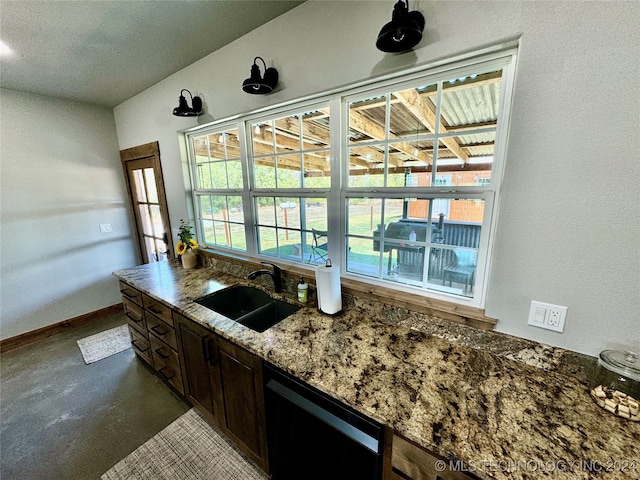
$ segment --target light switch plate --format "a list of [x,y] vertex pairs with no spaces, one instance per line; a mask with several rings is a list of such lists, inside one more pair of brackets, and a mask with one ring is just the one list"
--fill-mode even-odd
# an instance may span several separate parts
[[530,325],[562,333],[563,331],[566,318],[567,307],[535,301],[532,300],[529,314],[528,323]]

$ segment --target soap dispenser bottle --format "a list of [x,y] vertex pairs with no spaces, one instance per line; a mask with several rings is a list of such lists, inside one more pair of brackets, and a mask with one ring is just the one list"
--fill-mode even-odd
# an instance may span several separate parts
[[300,281],[297,287],[298,301],[301,303],[306,303],[308,298],[308,284],[305,283],[303,277],[300,277]]

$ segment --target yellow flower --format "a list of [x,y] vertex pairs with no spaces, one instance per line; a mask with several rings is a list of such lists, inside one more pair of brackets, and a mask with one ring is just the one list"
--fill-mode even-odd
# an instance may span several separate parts
[[176,246],[176,252],[179,256],[180,255],[184,254],[187,249],[193,249],[198,248],[198,243],[193,239],[189,239],[188,244],[180,240]]

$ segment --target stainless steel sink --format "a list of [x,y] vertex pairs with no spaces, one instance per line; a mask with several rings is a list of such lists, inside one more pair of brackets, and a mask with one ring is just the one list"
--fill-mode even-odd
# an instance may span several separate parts
[[194,301],[241,324],[258,332],[262,332],[276,324],[288,316],[298,311],[300,307],[286,302],[271,298],[268,294],[259,289],[253,287],[237,285],[213,293],[195,300]]

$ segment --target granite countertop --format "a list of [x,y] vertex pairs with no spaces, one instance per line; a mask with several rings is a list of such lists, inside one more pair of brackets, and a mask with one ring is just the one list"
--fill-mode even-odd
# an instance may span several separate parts
[[[162,262],[113,272],[117,277],[257,355],[395,430],[400,434],[446,458],[467,462],[467,469],[482,478],[523,479],[546,477],[574,479],[579,478],[636,479],[640,478],[640,423],[619,418],[600,408],[591,400],[587,385],[573,376],[528,364],[526,359],[496,353],[488,340],[478,346],[471,346],[475,329],[466,328],[469,336],[454,326],[449,336],[445,323],[438,323],[438,335],[400,323],[390,324],[370,316],[365,308],[350,304],[341,315],[332,317],[320,313],[314,304],[310,304],[263,333],[253,331],[193,302],[197,298],[236,283],[248,283],[243,279],[207,268],[184,270],[177,263]],[[293,295],[279,297],[293,302]]]

